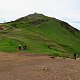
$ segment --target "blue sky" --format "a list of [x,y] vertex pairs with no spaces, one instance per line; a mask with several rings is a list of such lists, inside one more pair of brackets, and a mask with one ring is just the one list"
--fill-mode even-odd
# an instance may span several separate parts
[[0,0],[0,22],[9,21],[15,20],[21,17],[26,16],[29,14],[35,13],[35,12],[44,14],[44,15],[57,18],[58,19],[62,20],[67,22],[74,27],[80,30],[80,0]]

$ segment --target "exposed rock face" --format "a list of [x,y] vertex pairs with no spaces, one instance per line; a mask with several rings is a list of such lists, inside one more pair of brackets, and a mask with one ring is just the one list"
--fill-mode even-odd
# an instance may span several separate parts
[[5,29],[1,26],[0,25],[0,30],[4,30]]
[[5,30],[5,26],[1,25],[0,26],[0,31]]

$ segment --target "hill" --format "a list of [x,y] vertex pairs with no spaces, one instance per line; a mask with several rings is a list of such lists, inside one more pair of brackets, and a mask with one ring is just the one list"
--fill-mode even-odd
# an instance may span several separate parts
[[19,43],[21,46],[25,45],[27,46],[27,50],[22,50],[22,52],[37,53],[48,54],[58,56],[65,56],[67,57],[72,56],[73,52],[76,52],[79,56],[80,52],[80,31],[72,27],[72,26],[65,22],[57,19],[56,18],[52,18],[47,16],[42,15],[44,14],[39,14],[36,13],[32,14],[31,14],[27,16],[17,19],[17,20],[2,24],[0,24],[0,51],[3,52],[15,52],[19,50],[17,50]]

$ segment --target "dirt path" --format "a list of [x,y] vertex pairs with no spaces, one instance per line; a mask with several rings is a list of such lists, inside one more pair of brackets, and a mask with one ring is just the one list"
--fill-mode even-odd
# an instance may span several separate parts
[[65,59],[58,57],[57,57],[54,59],[53,59],[46,55],[38,55],[18,53],[2,53],[4,52],[0,53],[0,80],[80,80],[80,61],[79,59],[75,60],[71,59]]

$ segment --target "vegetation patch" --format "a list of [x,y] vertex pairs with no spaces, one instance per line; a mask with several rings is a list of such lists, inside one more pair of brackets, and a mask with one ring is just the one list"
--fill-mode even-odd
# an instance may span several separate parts
[[0,51],[16,52],[19,44],[20,45],[22,46],[20,47],[27,46],[27,50],[21,50],[21,52],[37,53],[38,55],[38,53],[43,54],[49,54],[55,56],[60,56],[71,57],[75,51],[79,57],[80,53],[80,31],[72,27],[72,26],[65,22],[59,20],[55,18],[51,18],[43,15],[44,14],[40,14],[34,13],[16,20],[14,21],[13,21],[6,23],[0,25]]

